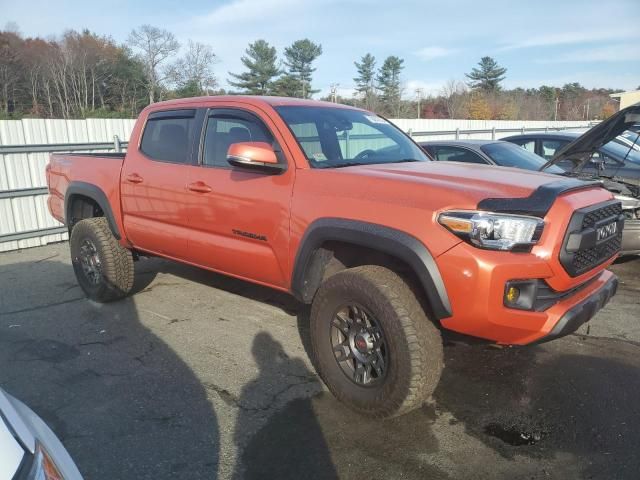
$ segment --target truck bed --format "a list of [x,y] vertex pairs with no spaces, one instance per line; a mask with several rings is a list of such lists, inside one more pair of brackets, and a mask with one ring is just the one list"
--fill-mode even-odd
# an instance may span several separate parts
[[70,185],[82,188],[83,185],[101,190],[104,195],[109,201],[111,205],[120,205],[120,174],[126,153],[62,153],[60,154],[51,154],[49,164],[47,168],[47,182],[49,186],[49,207],[54,217],[59,221],[66,224],[65,200]]

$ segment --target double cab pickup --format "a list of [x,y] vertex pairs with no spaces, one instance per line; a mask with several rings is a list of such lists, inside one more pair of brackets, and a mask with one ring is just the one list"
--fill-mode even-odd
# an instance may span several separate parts
[[277,97],[223,96],[175,100],[151,105],[142,112],[132,132],[126,154],[53,154],[47,169],[50,213],[69,228],[72,263],[80,285],[88,297],[99,302],[115,301],[131,293],[134,280],[134,260],[142,256],[160,256],[284,291],[309,305],[313,364],[333,395],[364,415],[380,417],[399,415],[419,406],[434,392],[444,364],[441,331],[445,329],[502,344],[525,345],[547,341],[573,332],[606,304],[616,291],[617,278],[606,269],[618,255],[624,220],[619,202],[598,183],[515,169],[453,162],[435,162],[395,125],[371,112],[335,104]]

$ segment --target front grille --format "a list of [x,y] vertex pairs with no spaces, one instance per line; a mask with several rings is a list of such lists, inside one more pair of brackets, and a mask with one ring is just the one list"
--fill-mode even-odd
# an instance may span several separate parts
[[584,218],[582,224],[582,229],[594,227],[596,223],[611,217],[616,217],[622,213],[621,203],[618,202],[602,208],[598,208],[597,210],[587,213]]
[[604,261],[610,258],[619,252],[621,248],[621,235],[618,234],[606,242],[600,245],[580,251],[576,252],[573,257],[572,263],[576,271],[580,272],[584,272],[598,265]]
[[[560,256],[560,262],[570,276],[575,277],[587,272],[615,256],[621,249],[622,233],[624,218],[620,202],[613,200],[608,202],[577,210],[573,215],[566,233]],[[603,240],[598,240],[597,228],[617,222],[617,230],[615,234]]]

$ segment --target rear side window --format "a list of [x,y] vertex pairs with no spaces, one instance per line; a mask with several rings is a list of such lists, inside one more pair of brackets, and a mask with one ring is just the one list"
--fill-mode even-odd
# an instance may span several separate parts
[[189,148],[195,122],[195,110],[182,110],[178,111],[155,112],[148,118],[142,138],[140,150],[147,156],[154,160],[184,164],[189,163]]

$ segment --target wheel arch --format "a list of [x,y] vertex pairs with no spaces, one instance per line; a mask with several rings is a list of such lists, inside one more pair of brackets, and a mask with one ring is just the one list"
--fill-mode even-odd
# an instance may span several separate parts
[[[107,220],[110,229],[112,233],[117,240],[121,240],[121,235],[117,225],[113,211],[106,195],[102,189],[95,185],[84,182],[75,181],[70,183],[65,194],[65,203],[64,207],[65,217],[65,222],[70,232],[77,220],[99,216],[104,216]],[[74,207],[79,200],[90,204],[94,204],[99,210],[98,212],[94,211],[92,215],[82,215],[78,218],[74,213]]]
[[414,237],[404,232],[386,226],[360,221],[335,218],[322,218],[313,222],[307,229],[302,239],[296,256],[292,278],[291,290],[296,298],[305,303],[310,303],[323,280],[329,275],[347,267],[339,262],[334,255],[336,245],[354,247],[357,251],[356,256],[364,256],[374,254],[382,255],[385,260],[396,261],[407,267],[417,281],[417,285],[425,296],[432,314],[439,320],[451,316],[451,307],[444,283],[434,259],[424,244]]

